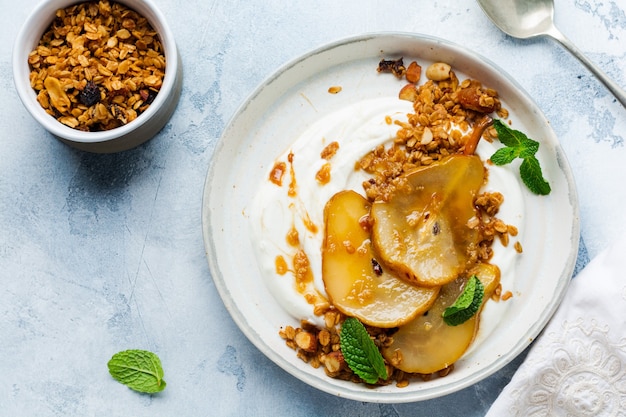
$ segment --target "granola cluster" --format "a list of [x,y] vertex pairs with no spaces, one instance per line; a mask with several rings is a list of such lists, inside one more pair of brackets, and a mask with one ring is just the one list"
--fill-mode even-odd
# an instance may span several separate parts
[[[388,121],[399,126],[394,146],[387,148],[382,144],[358,161],[357,167],[373,175],[372,180],[364,185],[367,198],[371,200],[386,200],[399,177],[421,166],[428,165],[452,154],[463,152],[470,142],[474,127],[484,114],[496,112],[502,117],[508,117],[508,111],[502,108],[496,90],[485,88],[476,80],[465,80],[460,82],[452,69],[446,64],[432,65],[427,71],[428,80],[419,86],[416,82],[406,84],[400,92],[400,98],[413,102],[414,112],[408,115],[408,121]],[[483,138],[490,141],[497,137],[496,130],[489,126],[482,134]]]
[[145,17],[118,3],[102,1],[80,3],[57,11],[55,18],[35,49],[29,54],[30,76],[31,87],[37,92],[37,100],[46,112],[67,126],[84,131],[96,131],[112,129],[128,123],[135,119],[148,108],[160,90],[165,73],[166,63],[162,44],[157,34]]
[[[287,345],[294,350],[300,359],[314,368],[322,368],[328,377],[358,383],[365,382],[348,367],[340,347],[340,327],[346,317],[334,308],[331,308],[324,313],[324,328],[319,328],[306,321],[302,321],[300,327],[286,326],[279,331],[280,338],[284,339]],[[386,371],[389,376],[387,380],[380,380],[374,385],[388,385],[393,383],[400,388],[408,386],[412,379],[417,378],[426,381],[436,377],[442,377],[448,375],[454,368],[454,364],[433,374],[421,374],[407,373],[395,367],[393,363],[385,363]],[[385,329],[369,326],[365,326],[374,343],[379,349],[391,345],[393,338],[393,334],[398,328]]]

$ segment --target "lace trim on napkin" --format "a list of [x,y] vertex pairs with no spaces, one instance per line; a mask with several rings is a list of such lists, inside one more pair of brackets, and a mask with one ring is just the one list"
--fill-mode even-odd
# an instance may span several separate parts
[[[524,379],[529,382],[511,392],[514,402],[512,411],[515,416],[626,416],[626,337],[613,341],[609,334],[610,326],[597,321],[580,318],[574,322],[563,321],[563,333],[551,332],[543,335],[544,341],[541,347],[542,352],[536,352],[535,358],[552,357],[551,362],[543,363],[546,359],[534,361],[529,357],[523,367],[525,372]],[[622,297],[626,300],[626,287],[622,292]]]

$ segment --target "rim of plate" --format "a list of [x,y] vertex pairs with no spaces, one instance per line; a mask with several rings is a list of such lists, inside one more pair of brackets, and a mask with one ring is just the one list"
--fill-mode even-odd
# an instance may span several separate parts
[[[323,45],[285,63],[258,85],[237,109],[225,127],[212,155],[204,185],[202,205],[202,218],[203,236],[210,273],[225,307],[239,328],[253,345],[278,366],[301,381],[324,392],[341,397],[365,402],[388,403],[416,402],[448,395],[479,382],[501,369],[526,349],[539,334],[557,309],[565,294],[572,275],[577,257],[580,233],[578,197],[571,169],[554,133],[544,115],[527,93],[512,77],[493,62],[479,54],[450,41],[427,35],[405,32],[371,32],[337,40]],[[413,382],[406,388],[371,389],[362,384],[346,383],[328,378],[321,369],[316,370],[303,362],[301,366],[295,365],[293,361],[284,357],[250,326],[246,317],[233,298],[227,283],[228,278],[222,272],[223,266],[215,250],[220,243],[214,241],[212,219],[218,215],[212,201],[212,196],[225,186],[215,179],[214,172],[227,144],[229,132],[257,97],[270,85],[302,62],[340,47],[381,39],[390,41],[413,41],[427,48],[440,48],[444,57],[460,56],[476,63],[480,70],[495,72],[518,92],[518,97],[538,121],[549,135],[547,145],[556,156],[556,165],[567,186],[567,198],[571,209],[570,248],[559,277],[555,279],[554,292],[544,304],[540,317],[521,334],[518,340],[508,351],[464,378],[446,383],[444,378],[437,378],[445,381],[434,385],[420,382]],[[371,51],[372,58],[378,55],[384,51]],[[277,327],[274,336],[279,339]],[[232,211],[238,211],[240,207],[234,207]]]

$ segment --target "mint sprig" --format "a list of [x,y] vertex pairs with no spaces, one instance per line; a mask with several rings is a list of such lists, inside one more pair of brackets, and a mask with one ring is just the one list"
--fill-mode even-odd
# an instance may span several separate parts
[[166,383],[163,379],[164,374],[159,356],[151,352],[143,350],[126,350],[115,354],[108,362],[108,368],[110,373],[114,379],[123,384],[136,391],[146,393],[154,393],[162,391],[166,387]]
[[383,380],[388,378],[386,369],[382,355],[370,337],[367,331],[363,325],[358,319],[350,317],[345,320],[342,326],[340,336],[340,345],[343,356],[350,369],[367,383],[372,384],[376,383],[381,377]]
[[484,287],[480,280],[474,275],[472,275],[466,284],[462,292],[453,304],[453,305],[446,308],[442,314],[443,319],[445,323],[451,326],[456,326],[465,322],[475,315],[481,307],[484,295]]
[[512,129],[500,120],[496,119],[493,124],[498,134],[499,140],[506,146],[499,149],[492,155],[490,159],[494,164],[499,166],[511,163],[514,159],[519,158],[523,159],[520,168],[520,176],[525,185],[534,193],[540,195],[546,195],[551,192],[551,188],[548,182],[544,179],[539,161],[535,155],[539,148],[539,142],[533,140],[529,138],[522,132]]

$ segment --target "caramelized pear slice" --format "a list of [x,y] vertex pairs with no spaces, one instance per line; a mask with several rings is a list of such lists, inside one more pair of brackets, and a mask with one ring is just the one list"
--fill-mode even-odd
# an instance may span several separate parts
[[344,314],[358,318],[361,322],[373,326],[385,328],[400,326],[428,310],[436,299],[439,288],[420,288],[404,281],[381,268],[376,260],[377,256],[372,249],[369,232],[368,219],[370,205],[367,200],[356,192],[348,190],[340,192],[333,196],[326,205],[324,213],[325,221],[325,235],[322,251],[322,274],[326,292],[335,307]]
[[484,182],[485,171],[481,160],[476,156],[455,155],[435,164],[415,170],[405,175],[405,186],[399,187],[393,192],[388,201],[378,201],[372,204],[371,215],[373,221],[372,236],[373,246],[380,255],[384,264],[396,271],[398,275],[410,282],[423,286],[440,286],[452,281],[465,269],[468,258],[468,246],[478,244],[478,231],[468,227],[468,221],[477,214],[472,202]]
[[478,328],[480,310],[467,321],[457,326],[450,326],[445,323],[442,317],[443,311],[454,303],[461,292],[468,276],[476,275],[484,286],[484,292],[483,303],[491,297],[500,281],[500,271],[497,266],[489,264],[480,264],[468,272],[467,277],[461,277],[442,287],[437,300],[427,314],[421,316],[401,327],[393,336],[393,343],[388,347],[382,349],[383,356],[391,363],[399,369],[406,372],[428,374],[447,368],[459,359],[467,349],[473,340]]

